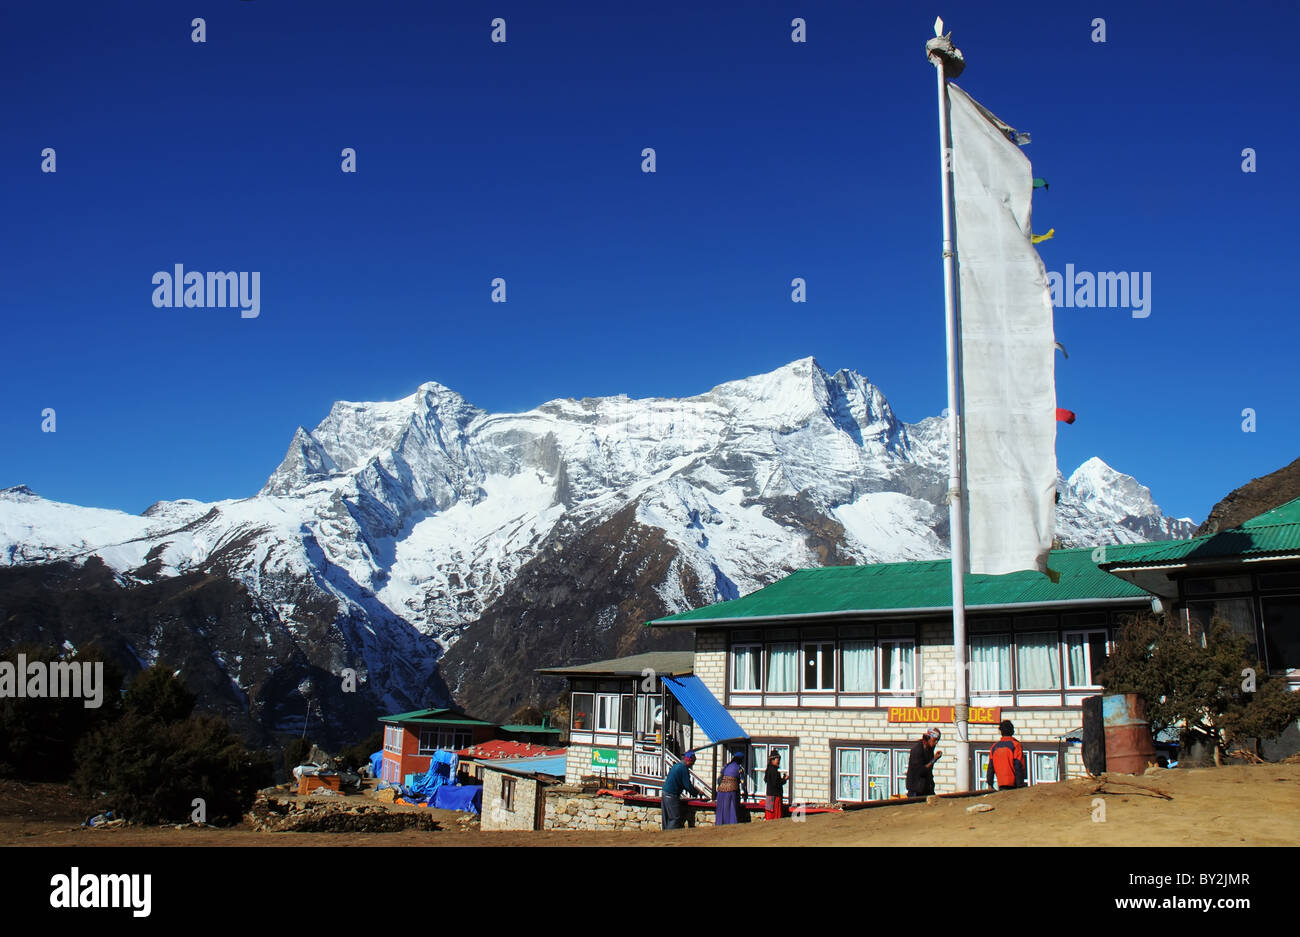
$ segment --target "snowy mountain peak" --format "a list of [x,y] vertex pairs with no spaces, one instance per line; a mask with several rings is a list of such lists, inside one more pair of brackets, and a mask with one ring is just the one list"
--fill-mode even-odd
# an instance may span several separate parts
[[1083,463],[1071,474],[1067,484],[1079,498],[1105,503],[1116,509],[1122,509],[1132,516],[1146,515],[1158,510],[1148,488],[1131,476],[1119,472],[1099,458],[1094,456]]
[[1188,518],[1175,519],[1165,516],[1155,502],[1149,489],[1132,477],[1116,470],[1096,456],[1083,462],[1065,481],[1057,472],[1061,496],[1057,520],[1058,536],[1065,540],[1089,545],[1093,543],[1123,543],[1147,540],[1190,538],[1196,525]]
[[[614,619],[626,598],[649,616],[751,592],[793,569],[812,565],[936,558],[947,553],[947,431],[939,417],[903,424],[879,389],[853,369],[828,372],[812,356],[684,398],[563,398],[522,413],[487,413],[436,381],[394,402],[336,402],[314,430],[298,426],[279,465],[256,497],[208,504],[192,501],[158,502],[143,517],[43,501],[22,485],[0,491],[0,566],[100,557],[127,586],[198,571],[235,580],[255,598],[267,635],[290,635],[296,647],[319,649],[322,621],[333,626],[327,669],[364,665],[389,711],[428,705],[438,657],[500,602],[516,601],[555,622],[554,608],[568,601],[575,629]],[[1058,484],[1057,535],[1067,547],[1189,535],[1188,524],[1162,516],[1144,485],[1092,458]],[[637,570],[626,594],[607,609],[583,607],[617,571]],[[585,566],[565,567],[559,555],[590,557]],[[584,544],[610,550],[604,560],[583,552]]]
[[300,426],[296,431],[284,459],[260,491],[260,495],[288,495],[296,488],[327,477],[338,470],[338,466],[314,437]]

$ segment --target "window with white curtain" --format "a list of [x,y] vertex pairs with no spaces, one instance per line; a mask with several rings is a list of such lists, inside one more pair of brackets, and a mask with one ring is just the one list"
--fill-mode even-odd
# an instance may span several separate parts
[[653,736],[662,729],[663,711],[663,700],[661,696],[642,695],[638,697],[637,716],[637,732],[643,736]]
[[454,751],[466,748],[472,743],[472,733],[468,730],[463,730],[444,727],[435,729],[425,729],[420,731],[418,755],[429,755],[438,750],[449,750]]
[[[874,749],[864,746],[859,747],[837,746],[835,752],[835,801],[887,801],[895,783],[890,773],[898,763],[890,749]],[[902,762],[902,772],[907,773],[907,764],[905,758]]]
[[596,731],[618,732],[620,724],[620,696],[616,694],[599,694],[596,698]]
[[915,690],[914,642],[910,640],[881,640],[879,644],[880,670],[880,685],[882,691],[907,692]]
[[1096,673],[1107,658],[1107,645],[1106,632],[1102,630],[1068,632],[1064,633],[1068,687],[1090,687],[1097,686]]
[[834,673],[835,645],[833,641],[805,643],[803,647],[804,668],[803,690],[808,691],[833,691],[835,686]]
[[797,642],[780,642],[770,645],[767,680],[767,693],[797,693],[798,685],[798,671],[799,649]]
[[1055,752],[1049,752],[1037,751],[1029,754],[1030,783],[1036,784],[1041,783],[1052,783],[1059,780],[1059,754]]
[[1021,690],[1051,690],[1060,689],[1059,646],[1059,632],[1045,632],[1023,633],[1016,635],[1016,656],[1018,672],[1017,688]]
[[858,746],[836,746],[833,764],[836,801],[861,801],[886,800],[895,794],[902,795],[906,794],[906,775],[911,749],[903,747],[874,747],[869,744]]
[[[765,797],[766,793],[765,775],[770,754],[776,751],[780,756],[779,770],[793,778],[790,745],[782,743],[756,743],[750,745],[750,761],[747,772],[749,796]],[[784,789],[783,798],[789,799],[790,787],[788,782]]]
[[761,690],[762,656],[762,644],[746,644],[732,646],[732,684],[731,688],[733,692],[756,692]]
[[977,635],[971,638],[970,655],[971,691],[976,693],[1008,691],[1012,690],[1012,651],[1010,635]]
[[848,693],[874,692],[875,687],[875,640],[859,639],[841,641],[841,691]]
[[842,748],[837,750],[837,783],[836,787],[837,801],[862,801],[862,748]]
[[[1060,756],[1057,750],[1030,750],[1025,747],[1024,752],[1027,784],[1053,783],[1060,780]],[[980,791],[989,790],[986,779],[990,755],[989,748],[974,751],[977,766],[975,790]]]

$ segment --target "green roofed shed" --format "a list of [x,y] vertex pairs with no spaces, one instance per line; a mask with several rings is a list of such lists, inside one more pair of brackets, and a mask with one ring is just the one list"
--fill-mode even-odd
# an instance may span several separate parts
[[1136,544],[1107,548],[1107,562],[1102,564],[1105,569],[1228,557],[1300,553],[1300,499],[1295,499],[1242,523],[1236,527],[1186,540]]
[[493,723],[476,719],[458,711],[447,708],[432,708],[379,717],[378,721],[386,723],[432,725],[462,725],[485,726],[496,725]]
[[1243,562],[1250,562],[1253,569],[1261,569],[1263,564],[1300,560],[1300,499],[1294,499],[1229,529],[1185,540],[1135,544],[1106,548],[1106,557],[1100,568],[1163,597],[1175,599],[1178,595],[1178,579],[1182,576],[1240,567]]

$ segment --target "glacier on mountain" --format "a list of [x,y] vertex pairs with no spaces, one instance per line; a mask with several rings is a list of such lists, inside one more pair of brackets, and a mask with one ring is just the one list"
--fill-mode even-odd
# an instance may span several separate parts
[[[23,487],[0,490],[0,566],[101,557],[125,586],[198,570],[221,572],[241,583],[290,634],[304,587],[337,602],[336,625],[350,656],[341,662],[382,680],[389,705],[428,700],[427,676],[441,652],[505,590],[524,564],[630,507],[638,525],[661,531],[700,586],[696,599],[741,596],[797,568],[826,562],[873,562],[946,556],[946,423],[936,416],[908,425],[897,418],[881,391],[854,371],[826,372],[810,357],[761,375],[725,383],[697,396],[677,399],[612,397],[553,400],[521,414],[487,413],[435,381],[396,402],[337,402],[315,429],[297,428],[282,461],[256,496],[212,502],[158,502],[141,516],[46,501]],[[1163,516],[1147,488],[1094,457],[1059,482],[1058,537],[1067,546],[1189,536],[1192,522]],[[669,611],[683,610],[692,600],[676,582],[656,585]]]

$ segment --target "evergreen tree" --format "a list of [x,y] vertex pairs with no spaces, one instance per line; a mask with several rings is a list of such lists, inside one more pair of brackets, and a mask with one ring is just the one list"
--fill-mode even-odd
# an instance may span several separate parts
[[1143,699],[1153,731],[1179,729],[1185,742],[1197,739],[1211,746],[1217,765],[1228,747],[1278,735],[1300,716],[1300,693],[1290,692],[1280,681],[1270,680],[1262,663],[1247,661],[1248,639],[1217,618],[1203,637],[1191,635],[1179,621],[1170,616],[1142,615],[1129,620],[1118,635],[1113,652],[1099,675],[1106,693],[1135,693]]

